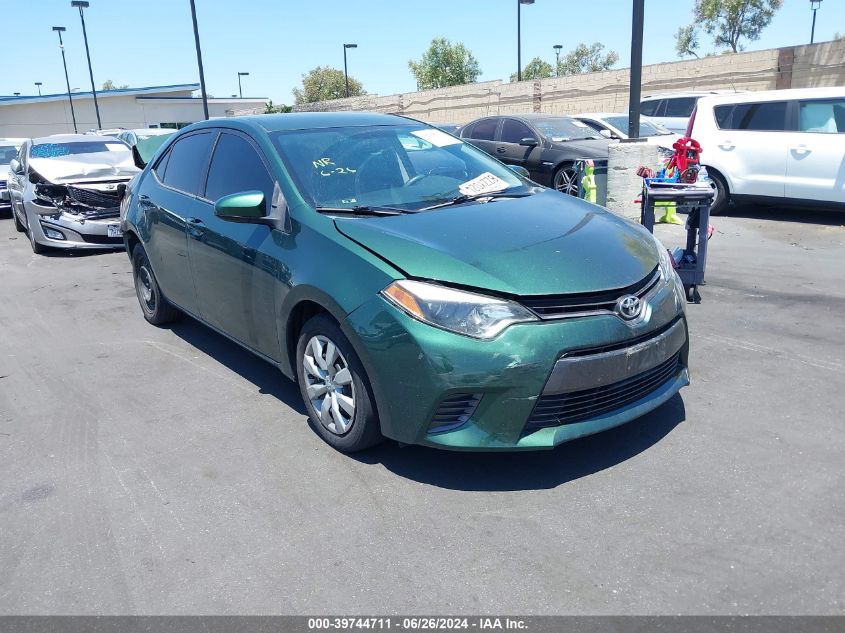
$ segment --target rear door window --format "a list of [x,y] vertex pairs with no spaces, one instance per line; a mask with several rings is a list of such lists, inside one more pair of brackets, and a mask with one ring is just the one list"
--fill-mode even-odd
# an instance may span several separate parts
[[265,196],[265,204],[270,204],[273,195],[274,183],[256,149],[245,139],[234,134],[222,133],[214,151],[208,175],[204,197],[212,201],[216,201],[225,196],[248,191],[262,191]]
[[527,125],[517,120],[508,118],[504,120],[501,133],[501,142],[517,144],[524,138],[533,138],[536,136]]
[[845,98],[835,98],[822,100],[808,100],[799,102],[799,130],[803,132],[809,132],[835,134],[845,134]]
[[778,102],[749,103],[714,106],[714,113],[717,124],[720,129],[733,130],[765,131],[784,131],[786,127],[786,120],[787,102],[782,101]]
[[665,114],[661,114],[661,116],[671,117],[686,118],[690,116],[697,100],[695,97],[685,97],[681,98],[674,98],[666,99],[666,107]]
[[651,100],[649,101],[641,102],[641,114],[647,116],[657,116],[656,113],[661,100]]
[[204,132],[187,136],[176,141],[169,153],[165,170],[163,181],[165,185],[191,195],[198,195],[210,154],[212,141],[216,135],[211,132]]
[[469,138],[480,140],[494,140],[497,127],[498,127],[498,119],[486,119],[476,123],[468,133]]

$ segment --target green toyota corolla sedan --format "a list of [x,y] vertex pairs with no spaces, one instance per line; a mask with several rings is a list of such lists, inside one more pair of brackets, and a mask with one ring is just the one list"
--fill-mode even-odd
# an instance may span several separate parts
[[298,383],[312,425],[325,441],[343,452],[364,449],[387,437],[406,443],[465,450],[542,449],[622,424],[656,408],[688,383],[688,342],[684,292],[666,251],[647,231],[584,201],[535,185],[519,167],[509,167],[439,129],[399,116],[364,113],[301,113],[210,120],[189,126],[170,138],[127,189],[121,205],[122,225],[143,317],[156,326],[187,313],[274,365]]

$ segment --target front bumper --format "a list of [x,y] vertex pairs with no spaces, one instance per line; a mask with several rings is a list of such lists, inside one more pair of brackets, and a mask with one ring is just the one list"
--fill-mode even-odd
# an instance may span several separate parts
[[[124,249],[123,235],[109,235],[109,226],[113,227],[112,232],[120,228],[120,221],[118,216],[104,218],[88,219],[81,216],[63,212],[48,216],[29,211],[27,215],[30,230],[34,230],[34,238],[37,243],[53,248],[66,249]],[[50,235],[49,231],[58,231],[65,239],[56,239]]]
[[[385,436],[404,442],[456,450],[531,450],[552,448],[560,443],[617,426],[653,410],[688,384],[688,342],[683,290],[675,279],[665,283],[649,300],[648,318],[633,325],[611,315],[595,316],[512,325],[492,341],[478,341],[417,322],[378,296],[349,315],[343,326],[358,351],[370,379]],[[678,359],[645,394],[610,410],[595,409],[597,414],[559,424],[537,426],[535,411],[544,396],[570,391],[583,394],[583,388],[613,386],[674,356]],[[449,406],[457,402],[468,405],[468,419],[450,430],[431,432],[433,421],[440,420],[444,399]],[[567,359],[577,349],[577,363]],[[672,331],[666,337],[650,336]],[[592,353],[595,348],[612,350]]]

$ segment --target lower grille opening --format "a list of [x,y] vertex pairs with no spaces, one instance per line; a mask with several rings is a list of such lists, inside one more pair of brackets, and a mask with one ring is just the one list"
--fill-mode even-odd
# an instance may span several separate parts
[[116,245],[123,244],[123,237],[110,237],[103,235],[97,235],[81,234],[83,241],[87,243],[107,245]]
[[528,433],[538,429],[586,420],[615,410],[637,401],[660,387],[677,373],[680,354],[676,354],[657,366],[630,378],[614,383],[590,389],[568,393],[543,396],[539,398],[523,432]]
[[461,393],[454,394],[442,400],[437,410],[434,415],[429,427],[429,433],[435,433],[448,431],[459,427],[465,423],[474,413],[481,399],[481,394],[472,394]]

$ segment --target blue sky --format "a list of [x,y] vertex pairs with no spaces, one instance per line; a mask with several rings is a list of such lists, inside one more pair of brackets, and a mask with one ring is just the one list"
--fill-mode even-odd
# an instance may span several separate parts
[[[208,91],[218,97],[237,93],[237,71],[249,71],[251,76],[243,78],[245,96],[271,97],[275,102],[292,103],[291,89],[300,84],[301,75],[318,64],[343,68],[342,42],[356,42],[359,49],[349,51],[349,73],[362,81],[369,92],[384,94],[412,91],[416,86],[406,62],[421,55],[433,37],[443,36],[466,45],[478,59],[483,72],[480,80],[505,79],[516,70],[516,0],[196,0]],[[198,77],[188,0],[91,0],[86,19],[97,88],[107,79],[133,87],[196,82]],[[66,90],[54,25],[67,26],[66,47],[72,88],[90,89],[79,15],[68,0],[0,0],[6,63],[0,79],[0,94],[36,94],[35,81],[42,81],[45,95]],[[630,0],[538,0],[522,9],[523,63],[538,55],[553,61],[553,44],[562,44],[565,52],[580,43],[599,41],[620,54],[620,68],[629,65],[631,6]],[[644,64],[676,59],[673,34],[678,27],[689,22],[693,0],[646,0]],[[788,0],[758,42],[747,43],[750,50],[808,43],[812,15],[808,0]],[[836,31],[845,32],[845,0],[823,0],[816,25],[816,41],[830,40]]]

